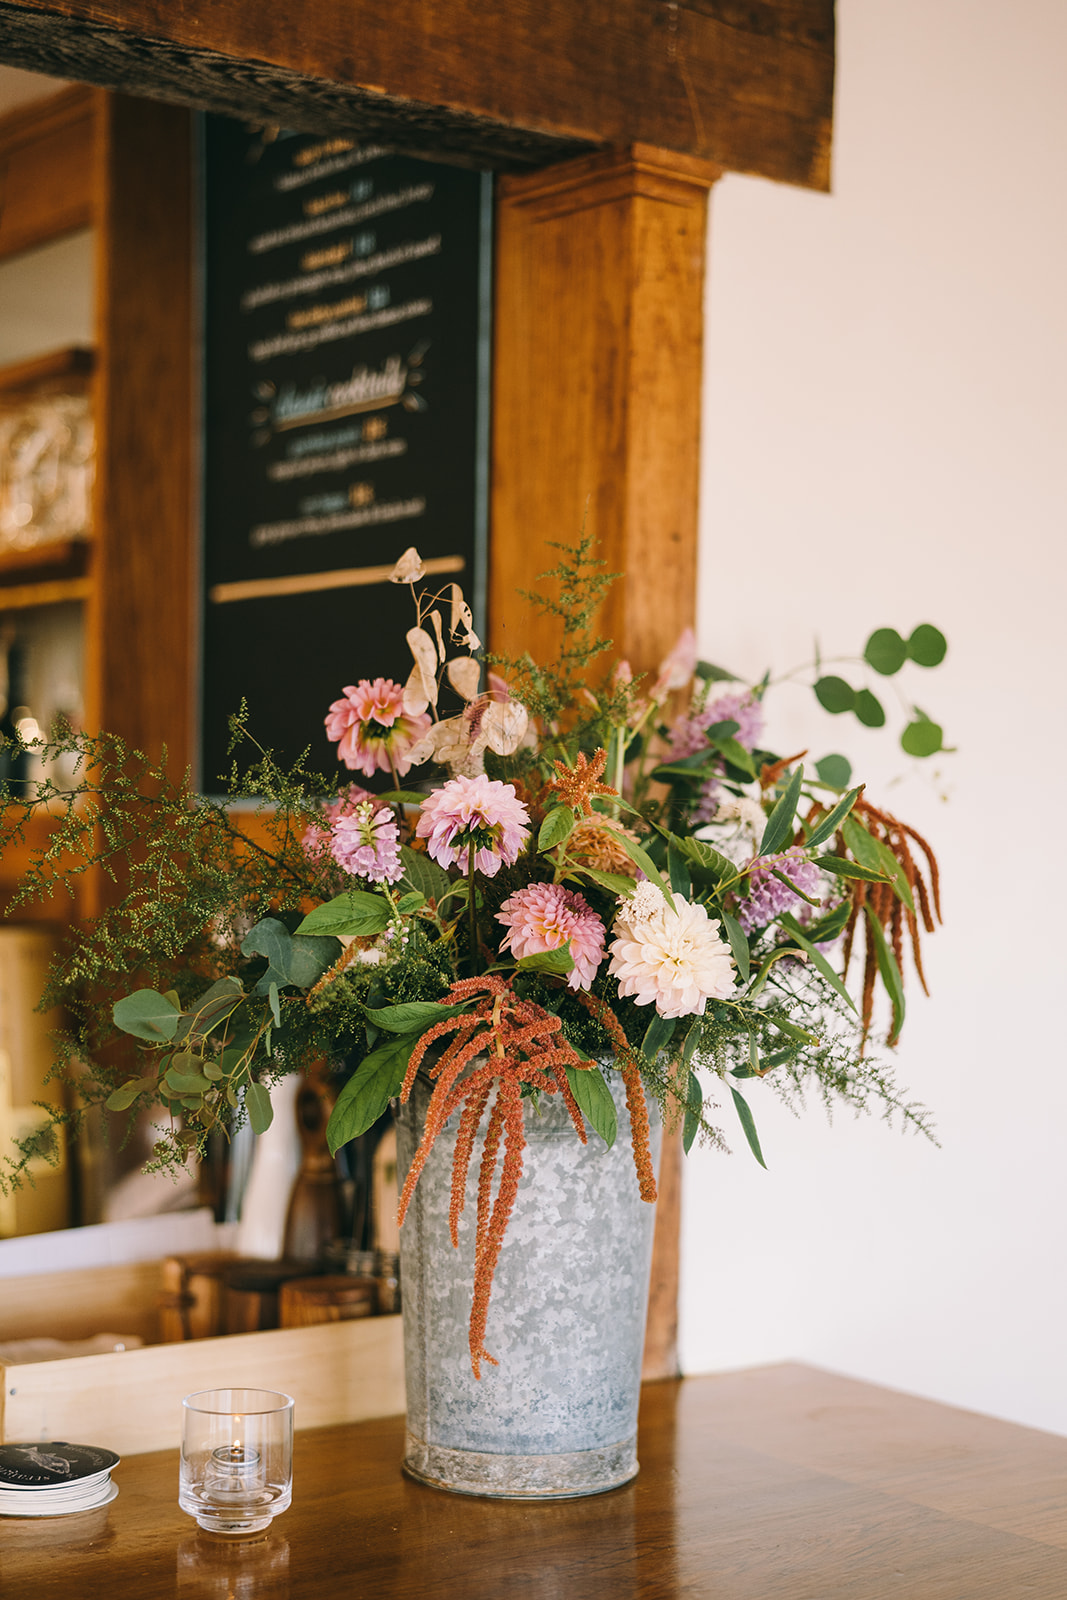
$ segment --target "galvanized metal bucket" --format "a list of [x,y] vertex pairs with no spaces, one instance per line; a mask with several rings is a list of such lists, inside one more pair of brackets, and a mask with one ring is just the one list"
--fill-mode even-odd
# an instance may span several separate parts
[[[459,1121],[458,1111],[440,1134],[420,1178],[400,1236],[407,1399],[406,1472],[416,1479],[453,1492],[519,1499],[567,1498],[600,1492],[628,1482],[637,1472],[636,1426],[655,1208],[640,1199],[629,1137],[629,1119],[621,1076],[607,1072],[618,1114],[618,1138],[610,1151],[592,1130],[585,1147],[577,1139],[560,1096],[541,1097],[539,1107],[526,1102],[524,1171],[494,1278],[485,1344],[499,1365],[483,1365],[481,1379],[473,1378],[468,1344],[480,1136],[472,1160],[457,1250],[451,1246],[448,1229],[452,1158]],[[419,1141],[433,1085],[420,1075],[408,1104],[398,1108],[398,1171],[403,1184]],[[654,1162],[658,1168],[661,1128],[656,1106],[649,1104]]]

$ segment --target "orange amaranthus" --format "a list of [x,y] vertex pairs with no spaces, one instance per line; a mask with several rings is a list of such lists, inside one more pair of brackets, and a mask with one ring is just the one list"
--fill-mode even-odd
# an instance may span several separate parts
[[[458,980],[448,991],[448,1003],[474,1000],[469,1010],[435,1024],[421,1036],[411,1055],[399,1098],[406,1102],[429,1047],[451,1032],[454,1037],[428,1072],[435,1082],[422,1137],[400,1197],[398,1220],[403,1223],[418,1179],[436,1139],[450,1116],[463,1106],[454,1152],[449,1220],[452,1245],[457,1248],[459,1220],[465,1205],[467,1178],[478,1129],[495,1089],[480,1162],[475,1240],[474,1288],[469,1333],[472,1371],[480,1379],[482,1360],[497,1364],[484,1345],[492,1281],[523,1168],[525,1140],[521,1085],[530,1085],[547,1094],[561,1093],[580,1141],[587,1142],[583,1120],[566,1075],[566,1069],[588,1070],[593,1063],[582,1060],[560,1033],[561,1019],[515,994],[508,983],[494,974]],[[640,1080],[632,1083],[625,1061],[623,1067],[642,1197],[656,1198],[648,1149],[648,1116]],[[505,1143],[503,1167],[495,1202],[492,1191],[502,1137]]]

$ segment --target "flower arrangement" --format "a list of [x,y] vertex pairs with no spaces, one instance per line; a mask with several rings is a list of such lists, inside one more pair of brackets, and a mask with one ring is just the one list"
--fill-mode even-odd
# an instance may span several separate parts
[[[328,1059],[343,1077],[328,1129],[333,1150],[370,1128],[424,1071],[434,1085],[423,1136],[399,1203],[402,1218],[428,1153],[448,1119],[459,1113],[450,1220],[454,1243],[479,1129],[487,1118],[479,1169],[470,1359],[479,1373],[493,1273],[524,1163],[523,1105],[529,1097],[562,1095],[577,1139],[616,1139],[616,1110],[605,1074],[622,1074],[640,1194],[654,1200],[647,1097],[656,1097],[684,1140],[723,1144],[715,1107],[725,1094],[756,1160],[764,1160],[744,1083],[765,1080],[794,1100],[811,1084],[825,1100],[881,1109],[925,1130],[925,1112],[901,1098],[890,1071],[867,1052],[880,988],[887,998],[890,1044],[903,1026],[906,955],[924,988],[920,940],[940,919],[936,859],[916,830],[869,802],[841,756],[782,758],[760,747],[768,678],[751,687],[697,657],[687,632],[651,684],[635,679],[624,661],[596,671],[607,644],[591,628],[606,577],[585,541],[560,549],[555,596],[538,601],[559,619],[563,643],[554,665],[499,659],[485,681],[471,613],[457,584],[429,592],[417,552],[407,551],[392,576],[412,589],[411,675],[345,686],[324,723],[345,771],[391,787],[375,793],[345,779],[330,792],[303,766],[283,771],[266,750],[229,774],[230,801],[256,801],[253,814],[202,799],[113,736],[60,733],[44,754],[77,760],[74,785],[9,798],[5,828],[17,834],[41,806],[57,814],[52,840],[35,858],[21,895],[46,894],[85,870],[109,873],[117,887],[95,926],[74,936],[44,999],[72,1016],[65,1060],[80,1063],[80,1097],[118,1112],[155,1104],[167,1115],[155,1159],[166,1165],[246,1116],[258,1132],[271,1122],[270,1086],[279,1076]],[[938,630],[923,624],[908,639],[882,628],[867,641],[866,664],[888,677],[907,660],[934,667],[946,650]],[[880,726],[886,715],[872,691],[820,674],[813,687],[825,709]],[[915,756],[942,749],[942,729],[916,710],[901,742]],[[43,1128],[6,1159],[7,1182],[50,1145]],[[236,750],[250,743],[246,709],[233,720]]]

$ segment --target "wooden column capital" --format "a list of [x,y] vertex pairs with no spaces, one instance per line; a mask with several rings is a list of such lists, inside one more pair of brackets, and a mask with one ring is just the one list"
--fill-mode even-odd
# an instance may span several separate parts
[[723,174],[723,168],[709,161],[643,143],[636,143],[548,166],[532,174],[502,177],[498,181],[498,202],[524,207],[541,220],[572,214],[597,206],[639,196],[676,205],[703,207],[709,187]]

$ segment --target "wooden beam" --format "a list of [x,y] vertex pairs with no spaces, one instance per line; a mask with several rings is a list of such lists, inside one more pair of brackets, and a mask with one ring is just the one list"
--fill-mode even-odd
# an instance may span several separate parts
[[584,148],[645,142],[729,167],[818,189],[828,187],[834,63],[834,0],[582,0],[450,0],[447,5],[418,0],[259,0],[183,0],[0,0],[0,57],[11,63],[108,87],[302,129],[383,138],[406,149],[500,167],[542,165]]
[[[0,260],[85,227],[92,222],[93,95],[89,89],[76,86],[0,117]],[[4,25],[0,16],[0,37]]]

